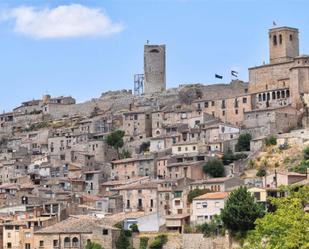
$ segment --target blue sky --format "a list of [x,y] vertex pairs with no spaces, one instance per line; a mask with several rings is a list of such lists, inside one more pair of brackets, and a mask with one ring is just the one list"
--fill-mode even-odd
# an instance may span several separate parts
[[[48,1],[40,0],[34,1],[0,0],[0,111],[4,110],[8,111],[22,102],[34,98],[40,98],[43,94],[48,93],[54,96],[71,95],[81,102],[100,95],[104,90],[133,89],[133,74],[143,72],[143,46],[148,39],[152,43],[167,44],[167,84],[169,88],[184,83],[201,83],[210,84],[220,82],[214,78],[215,72],[224,76],[223,82],[230,82],[229,70],[234,69],[240,72],[239,79],[248,80],[247,68],[253,66],[268,62],[268,36],[267,31],[272,25],[274,19],[278,25],[285,25],[299,28],[301,53],[309,53],[309,17],[308,13],[309,2],[305,0],[275,1],[249,1],[165,0],[98,0],[72,1],[58,0]],[[92,21],[98,23],[95,29],[89,31],[87,26],[72,32],[68,29],[54,30],[63,19],[57,20],[50,29],[50,23],[44,19],[46,13],[50,13],[61,6],[71,6],[75,5],[90,11],[84,18],[92,18],[93,9],[97,11]],[[32,11],[30,26],[25,17],[28,10]],[[108,18],[109,23],[105,26],[102,16]],[[95,20],[103,20],[103,24]]]

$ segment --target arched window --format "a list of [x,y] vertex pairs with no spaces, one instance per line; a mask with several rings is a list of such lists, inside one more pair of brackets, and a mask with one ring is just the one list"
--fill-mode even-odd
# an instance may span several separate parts
[[290,39],[291,42],[293,39],[293,35],[291,33],[289,37]]
[[72,246],[74,247],[78,247],[79,245],[78,246],[79,242],[79,241],[77,237],[74,237],[72,240]]
[[260,93],[258,96],[259,101],[262,101],[262,97]]
[[267,96],[267,101],[270,100],[270,93],[268,91]]
[[282,35],[280,33],[279,38],[279,44],[282,44]]
[[284,98],[285,98],[285,91],[283,91],[285,90],[281,91],[281,97]]
[[272,92],[272,99],[276,99],[276,93],[274,92]]
[[266,99],[266,95],[267,94],[263,93],[263,101],[267,100]]
[[276,46],[277,44],[277,36],[275,34],[273,37],[273,45]]
[[286,90],[286,97],[289,98],[290,96],[290,91],[288,90]]
[[65,237],[64,242],[64,247],[70,247],[71,245],[70,246],[71,242],[69,237]]
[[159,50],[157,49],[152,49],[152,50],[148,52],[152,53],[159,53]]
[[278,91],[277,94],[277,99],[280,99],[280,91]]

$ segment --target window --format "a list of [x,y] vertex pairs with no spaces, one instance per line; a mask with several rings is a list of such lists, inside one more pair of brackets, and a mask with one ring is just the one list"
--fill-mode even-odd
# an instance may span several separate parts
[[39,246],[42,247],[44,247],[44,241],[42,240],[39,241]]
[[236,109],[235,112],[235,114],[238,114],[238,109]]
[[280,33],[279,38],[279,44],[282,44],[282,35]]
[[262,97],[260,93],[258,96],[259,101],[262,101]]
[[204,107],[207,108],[208,108],[209,104],[207,100],[204,104]]
[[175,206],[180,206],[181,203],[180,200],[175,200]]
[[142,199],[138,199],[138,208],[142,208],[143,204],[142,206]]
[[193,150],[195,151],[196,150],[196,146],[193,146]]
[[276,99],[276,95],[275,92],[272,92],[272,99]]
[[10,241],[8,244],[7,242],[7,248],[12,248],[12,245]]
[[151,209],[154,205],[153,204],[153,198],[152,200],[151,198],[150,203]]
[[9,231],[7,234],[8,239],[9,238],[11,238],[11,233]]
[[226,100],[222,100],[221,108],[224,109],[225,109],[226,106],[225,101]]
[[74,247],[78,247],[79,245],[78,246],[79,242],[79,241],[77,237],[74,237],[72,240],[72,246]]
[[53,240],[53,247],[58,247],[59,245],[59,241],[57,240]]
[[281,91],[281,97],[284,98],[285,98],[285,91]]
[[180,152],[181,151],[181,147],[178,147],[178,151]]
[[70,238],[68,237],[67,236],[64,240],[64,247],[70,247],[71,241],[70,243]]
[[102,234],[104,235],[108,235],[108,229],[103,229]]
[[254,192],[254,196],[257,201],[260,201],[260,192]]
[[211,102],[212,106],[215,106],[215,101],[213,101]]
[[243,99],[243,103],[247,103],[247,98],[245,96]]
[[131,208],[130,207],[130,200],[127,200],[127,209]]
[[291,33],[289,37],[290,41],[294,40],[293,39],[293,35]]
[[225,111],[222,111],[222,116],[225,116]]
[[286,92],[286,97],[289,98],[290,96],[290,91],[288,89]]
[[140,195],[142,193],[142,189],[139,189],[138,192]]
[[277,36],[275,34],[273,37],[273,45],[276,46],[277,44]]

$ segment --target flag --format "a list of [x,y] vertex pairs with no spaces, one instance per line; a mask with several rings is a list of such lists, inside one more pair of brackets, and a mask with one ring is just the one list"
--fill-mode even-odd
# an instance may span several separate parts
[[215,73],[215,78],[223,79],[223,76],[216,74]]
[[231,74],[232,76],[237,77],[238,76],[238,72],[237,71],[233,71],[232,69]]

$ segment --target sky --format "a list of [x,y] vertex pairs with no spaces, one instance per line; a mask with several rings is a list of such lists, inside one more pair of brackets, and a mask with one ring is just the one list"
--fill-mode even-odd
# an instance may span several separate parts
[[[300,53],[309,53],[309,0],[271,0],[212,0],[75,0],[70,1],[64,0],[0,0],[0,112],[9,111],[24,101],[40,98],[47,93],[53,96],[73,96],[80,102],[99,97],[104,91],[122,89],[133,89],[133,74],[143,73],[143,47],[147,40],[152,44],[166,44],[166,67],[167,87],[172,88],[184,83],[200,83],[207,84],[231,82],[230,70],[239,71],[239,79],[248,81],[248,67],[256,66],[268,61],[268,29],[272,27],[274,20],[278,26],[298,27],[300,31]],[[214,74],[223,75],[223,80],[215,79]]]

